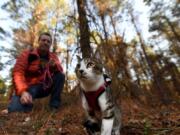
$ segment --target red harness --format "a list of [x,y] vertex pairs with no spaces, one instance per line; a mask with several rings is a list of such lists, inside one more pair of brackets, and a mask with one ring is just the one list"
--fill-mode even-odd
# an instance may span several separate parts
[[98,99],[101,94],[106,90],[107,84],[106,83],[102,85],[102,87],[101,85],[99,89],[95,91],[91,91],[87,92],[83,91],[83,92],[85,96],[87,101],[90,108],[90,110],[95,110],[99,111],[100,109],[98,102]]

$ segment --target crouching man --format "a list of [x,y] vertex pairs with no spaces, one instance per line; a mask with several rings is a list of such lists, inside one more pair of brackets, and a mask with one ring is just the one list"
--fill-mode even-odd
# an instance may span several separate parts
[[52,36],[48,33],[44,33],[40,34],[38,41],[39,46],[36,48],[23,51],[18,58],[17,57],[16,63],[13,69],[13,82],[14,90],[15,90],[12,97],[7,109],[4,110],[0,113],[21,112],[28,112],[32,110],[33,106],[33,100],[39,98],[47,97],[48,95],[52,96],[50,98],[49,105],[52,110],[56,109],[56,111],[59,107],[61,103],[61,93],[63,89],[64,84],[65,76],[63,72],[63,69],[58,58],[54,53],[50,52],[50,48],[52,43]]

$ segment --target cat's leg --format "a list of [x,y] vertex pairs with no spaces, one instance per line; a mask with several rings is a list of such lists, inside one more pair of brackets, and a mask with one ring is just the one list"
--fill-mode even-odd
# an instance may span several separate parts
[[84,95],[84,94],[81,95],[82,101],[82,105],[85,111],[86,119],[84,123],[83,124],[87,131],[90,135],[98,135],[97,131],[98,133],[100,130],[100,126],[97,120],[93,111],[91,111],[89,107],[86,99]]
[[120,134],[119,130],[113,130],[111,135],[120,135]]
[[113,130],[112,128],[113,132],[112,130],[112,135],[120,135],[121,123],[121,114],[120,110],[116,104],[115,106],[115,112],[114,110],[115,114],[115,118],[113,126]]
[[115,112],[114,108],[115,109],[112,99],[112,98],[106,91],[100,95],[98,99],[98,102],[102,112],[102,118],[101,131],[101,135],[111,135],[112,133],[113,126],[115,118]]

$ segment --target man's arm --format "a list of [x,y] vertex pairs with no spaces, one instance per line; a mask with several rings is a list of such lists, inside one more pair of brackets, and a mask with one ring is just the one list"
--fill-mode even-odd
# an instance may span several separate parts
[[25,78],[25,74],[28,64],[28,57],[29,51],[25,51],[17,58],[13,71],[13,82],[15,86],[16,93],[17,95],[21,95],[22,93],[23,92],[27,90],[28,88],[28,86]]

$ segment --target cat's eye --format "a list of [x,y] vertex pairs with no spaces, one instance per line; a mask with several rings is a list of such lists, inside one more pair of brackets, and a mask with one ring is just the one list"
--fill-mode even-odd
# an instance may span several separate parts
[[94,63],[93,62],[89,62],[87,65],[87,68],[92,67],[94,67]]

